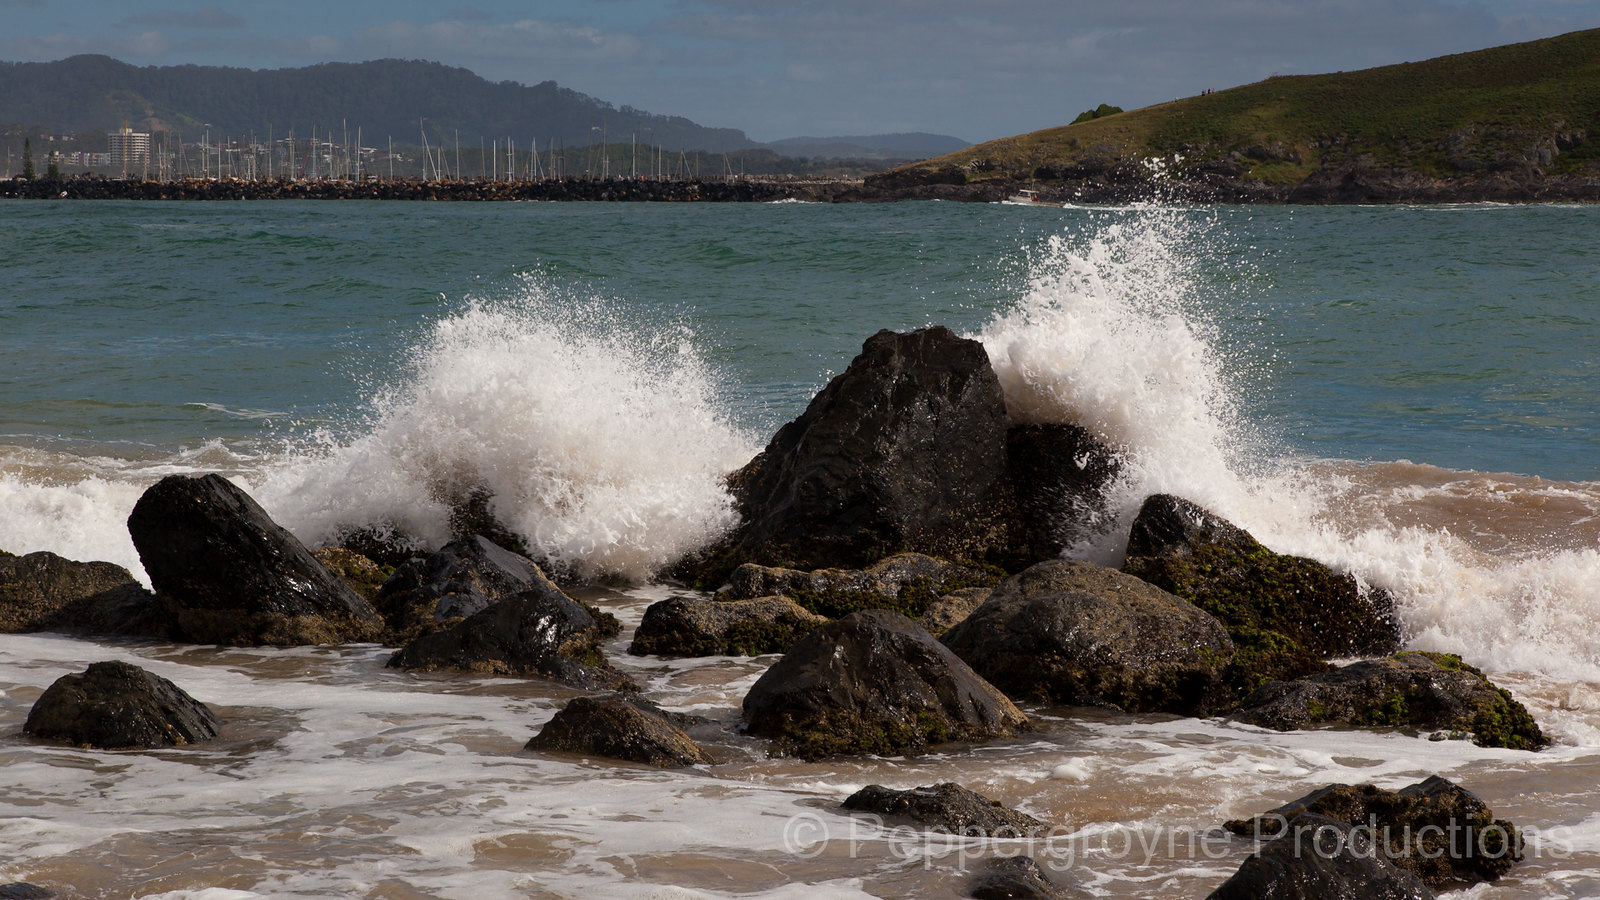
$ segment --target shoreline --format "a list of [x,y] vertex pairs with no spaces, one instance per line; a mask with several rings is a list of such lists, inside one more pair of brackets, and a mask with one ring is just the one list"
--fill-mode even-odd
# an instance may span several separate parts
[[1437,179],[1406,170],[1357,167],[1320,172],[1297,184],[1270,184],[1203,169],[1155,177],[1138,165],[1113,165],[1050,179],[991,178],[974,182],[965,170],[897,171],[871,176],[865,180],[675,180],[572,178],[513,181],[469,179],[451,181],[397,180],[332,181],[214,179],[136,180],[87,175],[47,178],[0,180],[0,199],[182,201],[298,200],[366,200],[460,202],[782,202],[846,203],[921,200],[996,203],[1025,188],[1035,192],[1042,205],[1112,205],[1142,202],[1247,205],[1483,204],[1600,203],[1600,176],[1547,176],[1535,170],[1516,170],[1469,178]]

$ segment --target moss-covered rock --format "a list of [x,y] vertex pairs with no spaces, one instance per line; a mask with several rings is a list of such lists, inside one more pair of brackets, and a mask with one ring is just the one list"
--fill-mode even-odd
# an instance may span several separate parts
[[1488,806],[1473,793],[1437,775],[1394,792],[1371,785],[1330,785],[1261,815],[1224,824],[1233,833],[1271,839],[1279,835],[1288,821],[1305,812],[1369,830],[1376,846],[1389,861],[1417,876],[1424,883],[1435,888],[1458,888],[1484,881],[1496,881],[1522,858],[1523,839],[1515,824],[1495,818]]
[[1002,583],[978,609],[944,635],[942,641],[981,675],[1012,696],[1045,702],[1113,707],[1135,712],[1205,713],[1212,708],[1219,680],[1234,651],[1223,625],[1201,609],[1143,581],[1112,569],[1078,561],[1055,560],[1035,565]]
[[1391,597],[1384,591],[1363,589],[1352,576],[1307,558],[1275,553],[1259,543],[1253,536],[1200,506],[1170,495],[1154,495],[1146,500],[1130,532],[1127,557],[1121,569],[1199,606],[1224,623],[1238,651],[1228,679],[1239,697],[1270,680],[1287,679],[1327,670],[1326,658],[1390,653],[1399,648],[1399,634]]
[[685,657],[718,655],[753,656],[786,651],[813,628],[828,621],[784,597],[768,597],[746,600],[724,601],[685,597],[673,597],[653,604],[646,610],[629,648],[631,654]]
[[900,754],[951,741],[980,741],[1012,733],[1028,724],[1025,716],[1001,693],[909,619],[887,610],[866,610],[815,628],[760,678],[742,703],[746,728],[752,734],[773,739],[773,751],[814,760],[840,754]]
[[746,599],[782,594],[813,613],[830,618],[838,618],[863,609],[890,609],[912,618],[920,618],[941,595],[972,588],[992,588],[1005,578],[1005,572],[991,566],[953,562],[917,553],[900,553],[885,558],[863,569],[821,569],[810,571],[746,564],[736,569],[727,586],[717,594],[718,599]]
[[46,630],[144,637],[168,637],[173,626],[163,606],[123,567],[107,562],[77,562],[43,551],[20,556],[0,553],[0,633],[22,633]]
[[1525,707],[1507,691],[1493,684],[1483,673],[1452,654],[1408,650],[1387,658],[1361,661],[1335,670],[1294,680],[1271,682],[1245,698],[1234,717],[1240,721],[1282,731],[1322,725],[1349,727],[1383,727],[1467,733],[1478,745],[1537,751],[1550,743]]

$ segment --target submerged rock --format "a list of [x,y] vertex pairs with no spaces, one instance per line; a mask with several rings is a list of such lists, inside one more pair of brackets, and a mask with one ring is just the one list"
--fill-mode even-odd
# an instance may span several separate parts
[[991,858],[972,876],[966,895],[974,900],[1064,900],[1090,896],[1079,889],[1075,881],[1065,885],[1059,882],[1070,878],[1065,873],[1047,874],[1032,857],[1019,855]]
[[479,534],[452,542],[426,558],[411,561],[397,568],[372,601],[387,623],[389,642],[402,644],[485,609],[495,603],[549,582],[540,568],[530,559],[497,545]]
[[144,637],[165,637],[171,625],[165,621],[153,594],[142,586],[125,568],[108,562],[76,562],[48,552],[34,552],[21,557],[0,553],[0,633],[23,633],[49,630]]
[[[657,706],[632,695],[613,695],[606,697],[577,697],[572,700],[526,745],[525,749],[590,755],[641,763],[661,768],[676,768],[712,763],[711,757]],[[675,717],[682,721],[690,717]]]
[[849,811],[907,818],[929,829],[957,835],[992,838],[1017,838],[1037,835],[1047,829],[1045,823],[954,783],[943,783],[901,791],[874,784],[862,788],[844,801],[841,808]]
[[1279,838],[1268,842],[1242,864],[1237,872],[1210,894],[1206,900],[1328,900],[1332,898],[1358,898],[1376,900],[1433,900],[1435,894],[1412,873],[1391,863],[1375,846],[1371,834],[1347,823],[1303,811],[1287,820]]
[[130,515],[127,526],[156,593],[173,609],[179,634],[189,641],[230,645],[272,644],[281,646],[375,640],[382,621],[370,605],[319,563],[299,541],[278,525],[246,493],[218,474],[195,477],[172,474],[144,492]]
[[1232,654],[1232,645],[1222,625],[1204,611],[1145,582],[1112,569],[1078,561],[1056,560],[1038,564],[1003,582],[978,609],[944,635],[943,643],[977,672],[1011,696],[1055,703],[1112,707],[1134,712],[1158,711],[1193,715],[1206,711],[1221,672]]
[[1456,655],[1408,650],[1387,658],[1356,662],[1330,672],[1269,683],[1246,697],[1233,717],[1242,722],[1282,731],[1325,725],[1348,727],[1391,727],[1470,734],[1478,745],[1539,751],[1550,743],[1524,706]]
[[450,626],[415,639],[391,657],[388,667],[417,671],[453,669],[476,673],[520,677],[543,677],[581,689],[638,690],[637,686],[613,668],[600,649],[601,640],[613,633],[584,606],[563,593],[545,579],[535,587],[483,609]]
[[1265,681],[1327,670],[1325,658],[1389,653],[1399,649],[1399,631],[1391,597],[1382,590],[1363,590],[1351,575],[1338,573],[1313,560],[1271,552],[1246,532],[1200,506],[1172,495],[1154,495],[1146,500],[1131,529],[1123,570],[1202,607],[1224,623],[1238,650],[1234,679],[1241,696]]
[[55,891],[26,882],[14,882],[8,884],[0,885],[0,900],[52,900],[58,896]]
[[811,630],[829,619],[812,613],[787,598],[774,596],[738,601],[724,601],[684,597],[672,597],[647,607],[629,648],[631,654],[687,657],[717,655],[752,656],[786,651]]
[[106,749],[153,748],[205,742],[218,736],[221,723],[212,711],[168,680],[124,661],[94,662],[82,673],[64,676],[47,688],[31,709],[23,730],[26,735]]
[[1027,726],[1026,717],[1004,696],[909,619],[887,610],[865,610],[814,629],[763,675],[747,694],[742,707],[748,732],[773,739],[775,751],[813,760],[846,753],[898,754],[949,741],[984,740],[1009,734]]
[[1458,888],[1485,881],[1496,881],[1522,858],[1523,838],[1514,824],[1494,818],[1491,810],[1473,793],[1439,776],[1435,776],[1393,792],[1370,785],[1330,785],[1254,818],[1227,822],[1224,827],[1237,834],[1271,839],[1279,836],[1296,816],[1309,813],[1361,828],[1383,856],[1433,888]]

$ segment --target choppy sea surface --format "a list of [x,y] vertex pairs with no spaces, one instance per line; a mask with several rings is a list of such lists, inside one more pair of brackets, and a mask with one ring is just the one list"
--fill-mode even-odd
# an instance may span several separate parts
[[[124,523],[141,490],[169,472],[225,472],[312,546],[350,523],[387,522],[437,544],[448,533],[441,498],[456,484],[488,484],[495,513],[568,573],[632,582],[583,594],[625,622],[609,654],[667,708],[708,716],[714,765],[674,773],[520,750],[572,693],[543,682],[390,672],[383,648],[226,649],[39,635],[0,637],[0,881],[29,880],[77,897],[861,897],[958,897],[983,858],[1025,853],[1095,897],[1204,897],[1251,851],[1215,828],[1335,781],[1401,786],[1438,773],[1464,784],[1529,833],[1528,858],[1500,882],[1466,891],[1471,898],[1600,897],[1600,398],[1600,207],[1042,208],[973,204],[761,205],[2,202],[0,254],[0,549],[115,561],[144,577]],[[671,661],[626,655],[629,626],[669,590],[650,575],[732,524],[720,476],[748,460],[878,330],[944,324],[985,342],[1015,419],[1083,423],[1124,454],[1113,525],[1074,554],[1115,564],[1130,515],[1149,492],[1172,491],[1214,508],[1277,550],[1316,557],[1397,595],[1409,647],[1457,652],[1527,703],[1556,746],[1533,755],[1396,732],[1268,732],[1224,721],[1030,707],[1041,729],[1017,739],[905,759],[781,760],[736,731],[740,700],[773,657]],[[19,734],[31,704],[51,681],[101,659],[127,659],[171,679],[227,719],[222,742],[167,752],[106,752],[32,743]],[[1052,823],[1049,841],[944,843],[838,814],[837,802],[868,782],[902,788],[954,780]]]

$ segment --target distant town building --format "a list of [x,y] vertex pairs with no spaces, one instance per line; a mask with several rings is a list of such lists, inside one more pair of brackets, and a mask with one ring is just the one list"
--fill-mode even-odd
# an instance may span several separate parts
[[150,156],[151,134],[142,132],[134,132],[127,126],[119,131],[115,131],[108,134],[110,165],[121,166],[126,170],[138,167],[142,168],[148,164]]

